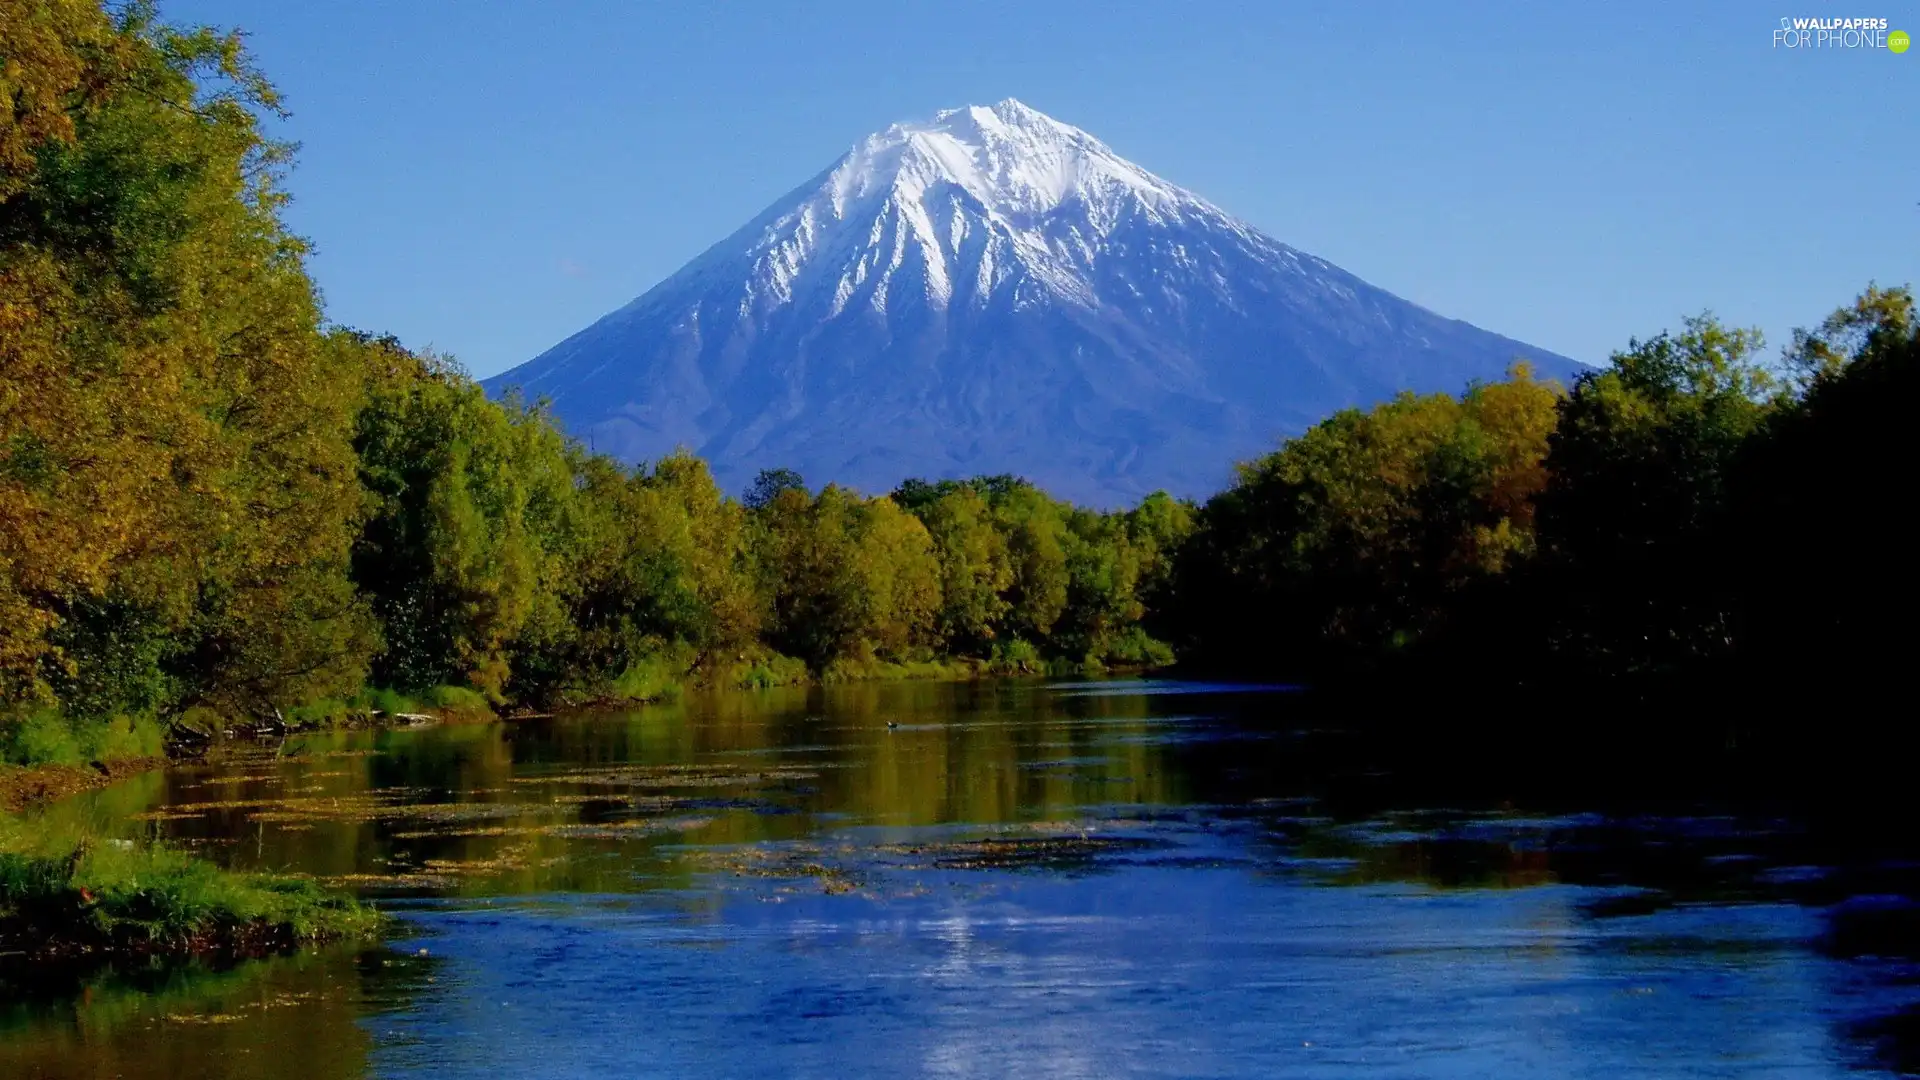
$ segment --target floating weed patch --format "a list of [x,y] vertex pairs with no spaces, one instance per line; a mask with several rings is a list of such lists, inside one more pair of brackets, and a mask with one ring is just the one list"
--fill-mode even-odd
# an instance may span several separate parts
[[679,797],[654,795],[625,795],[614,793],[589,793],[585,794],[564,794],[552,796],[551,802],[556,805],[613,805],[646,810],[667,811],[689,805],[690,801]]
[[428,859],[422,864],[424,873],[454,877],[485,877],[521,871],[527,868],[525,848],[509,848],[492,857],[464,859]]
[[1158,842],[1135,837],[1084,835],[1067,836],[1005,837],[938,843],[883,845],[878,851],[915,860],[907,869],[984,869],[988,870],[1059,869],[1089,866],[1102,856],[1141,851],[1161,846]]
[[452,823],[489,820],[552,813],[552,805],[542,803],[410,802],[417,789],[389,789],[378,792],[348,795],[225,800],[178,804],[166,809],[133,816],[139,821],[166,821],[196,819],[217,812],[244,812],[250,821],[288,827],[299,825],[419,821]]
[[265,783],[278,781],[284,779],[278,774],[261,774],[255,775],[221,776],[208,779],[195,784],[185,785],[189,788],[235,786],[251,783]]
[[505,803],[409,803],[390,802],[376,797],[339,797],[335,798],[288,799],[266,804],[249,815],[251,821],[266,823],[338,823],[361,824],[384,821],[423,821],[452,823],[507,818],[551,812],[547,804]]
[[450,889],[456,882],[449,876],[415,872],[395,872],[386,874],[360,873],[327,876],[318,879],[320,884],[333,889],[354,889],[387,891],[406,890],[436,891]]
[[158,810],[131,815],[129,819],[139,822],[160,822],[190,820],[199,820],[204,816],[202,812],[174,810]]
[[170,1023],[208,1026],[237,1022],[244,1019],[244,1014],[237,1012],[215,1013],[201,1014],[181,1013],[167,1014],[164,1019]]
[[690,831],[710,825],[714,819],[706,817],[646,818],[642,817],[598,823],[561,823],[532,826],[498,826],[444,830],[412,830],[393,833],[393,839],[442,839],[465,838],[529,837],[537,836],[582,839],[627,839],[651,834]]
[[590,768],[535,776],[513,778],[515,785],[594,785],[660,788],[758,786],[785,782],[819,779],[818,769],[782,768],[749,769],[688,765]]
[[525,830],[514,829],[502,826],[490,826],[486,827],[460,828],[440,830],[413,830],[397,831],[391,834],[392,838],[398,840],[476,838],[504,837],[525,834]]
[[321,996],[313,992],[279,992],[259,1000],[242,1003],[228,1010],[214,1013],[168,1013],[162,1018],[169,1023],[192,1025],[218,1025],[236,1022],[247,1018],[248,1014],[299,1006],[315,1001]]
[[827,895],[839,895],[863,891],[866,884],[863,875],[829,860],[837,856],[855,856],[857,850],[846,844],[831,851],[809,843],[777,847],[754,846],[689,851],[684,858],[698,869],[745,878],[813,882]]
[[542,835],[570,838],[611,839],[625,839],[640,835],[691,831],[706,827],[714,823],[711,817],[678,817],[674,818],[632,818],[612,822],[591,824],[579,823],[547,826],[534,830]]

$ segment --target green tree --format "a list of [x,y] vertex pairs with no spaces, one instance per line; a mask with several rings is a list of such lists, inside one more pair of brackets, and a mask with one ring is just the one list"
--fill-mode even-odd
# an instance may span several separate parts
[[1550,478],[1538,499],[1540,536],[1549,574],[1538,587],[1551,593],[1559,607],[1547,631],[1554,649],[1569,659],[1619,673],[1650,672],[1730,654],[1733,644],[1727,561],[1717,542],[1732,468],[1745,443],[1781,404],[1783,387],[1755,357],[1762,343],[1758,331],[1732,329],[1705,315],[1687,320],[1683,331],[1632,343],[1604,370],[1583,376],[1562,403],[1545,464]]
[[1733,564],[1731,596],[1742,655],[1741,676],[1778,699],[1798,690],[1826,711],[1857,716],[1862,726],[1876,727],[1883,710],[1835,708],[1850,698],[1885,698],[1905,674],[1912,614],[1920,605],[1920,574],[1916,574],[1909,510],[1901,496],[1920,463],[1907,420],[1920,389],[1920,340],[1911,288],[1868,288],[1854,303],[1837,311],[1814,330],[1797,332],[1785,358],[1801,393],[1795,401],[1772,411],[1733,466],[1728,484],[1731,509],[1714,549]]
[[1532,550],[1534,494],[1546,480],[1542,464],[1560,390],[1535,380],[1523,364],[1504,382],[1473,387],[1463,397],[1402,395],[1367,412],[1349,409],[1322,422],[1275,453],[1241,466],[1236,484],[1204,505],[1169,586],[1176,598],[1171,621],[1176,634],[1219,664],[1284,664],[1309,670],[1368,661],[1427,637],[1444,624],[1460,595]]
[[303,265],[304,245],[281,226],[279,173],[288,149],[261,136],[256,116],[279,105],[233,35],[168,29],[137,4],[117,19],[67,2],[5,10],[0,26],[0,82],[11,104],[0,139],[0,330],[0,600],[0,677],[11,700],[67,695],[83,710],[162,709],[209,699],[248,709],[356,682],[371,638],[343,572],[359,509],[349,435],[357,388],[318,341],[319,310]]
[[372,389],[359,419],[356,443],[362,480],[374,510],[354,549],[354,578],[379,616],[387,644],[374,663],[374,679],[383,685],[412,689],[463,682],[499,701],[511,676],[514,651],[551,642],[568,628],[561,597],[567,550],[578,528],[573,450],[539,410],[489,402],[480,388],[448,361],[431,355],[411,356],[386,341],[362,346],[383,355],[369,360]]
[[1004,595],[1014,583],[1014,572],[1006,538],[995,525],[992,508],[972,488],[958,487],[921,504],[917,511],[928,532],[939,567],[941,601],[936,623],[940,640],[948,650],[967,655],[984,655],[1001,633],[1010,605]]
[[786,490],[757,512],[755,548],[764,594],[769,598],[771,639],[780,651],[802,658],[817,671],[825,671],[838,663],[907,658],[912,650],[931,644],[940,600],[940,569],[926,527],[887,498],[867,499],[831,484],[812,500],[798,490]]

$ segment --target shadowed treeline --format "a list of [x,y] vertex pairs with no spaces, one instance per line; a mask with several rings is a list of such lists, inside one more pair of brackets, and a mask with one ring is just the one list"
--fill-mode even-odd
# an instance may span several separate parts
[[1920,384],[1920,352],[1910,290],[1870,288],[1814,330],[1798,332],[1779,365],[1764,362],[1757,332],[1727,328],[1706,315],[1627,349],[1565,390],[1517,376],[1454,399],[1406,397],[1368,412],[1341,413],[1242,470],[1237,485],[1206,503],[1177,559],[1168,602],[1149,622],[1197,665],[1302,675],[1358,703],[1402,734],[1441,743],[1482,733],[1636,758],[1642,767],[1670,764],[1670,751],[1739,748],[1756,741],[1806,762],[1830,751],[1864,768],[1906,738],[1876,700],[1901,692],[1916,592],[1904,502],[1916,456],[1901,413]]

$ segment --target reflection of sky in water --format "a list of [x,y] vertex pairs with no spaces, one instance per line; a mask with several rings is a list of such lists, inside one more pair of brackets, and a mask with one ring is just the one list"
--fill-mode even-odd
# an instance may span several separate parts
[[1133,679],[1106,683],[907,684],[732,695],[631,712],[520,724],[329,735],[241,761],[152,776],[55,809],[103,828],[161,834],[235,866],[302,870],[377,895],[426,936],[397,943],[430,958],[313,960],[178,985],[167,994],[108,993],[0,1022],[0,1077],[312,1077],[937,1076],[1841,1077],[1878,1050],[1912,1063],[1920,1019],[1920,917],[1903,901],[1832,907],[1856,893],[1920,893],[1920,866],[1829,866],[1829,848],[1787,822],[1704,815],[1690,819],[1413,802],[1368,778],[1362,803],[1323,788],[1328,775],[1383,776],[1366,761],[1323,759],[1294,695]]
[[667,896],[569,910],[437,911],[421,917],[458,978],[418,1010],[383,1022],[376,1062],[387,1075],[560,1077],[619,1076],[1457,1076],[1546,1077],[1842,1075],[1831,1027],[1845,1012],[1840,965],[1807,953],[1817,916],[1787,905],[1678,911],[1597,923],[1579,913],[1576,888],[1444,893],[1403,886],[1334,888],[1234,868],[1163,868],[1151,860],[1104,873],[1065,877],[1004,872],[932,874],[922,895],[846,896],[732,890],[717,908],[687,914]]

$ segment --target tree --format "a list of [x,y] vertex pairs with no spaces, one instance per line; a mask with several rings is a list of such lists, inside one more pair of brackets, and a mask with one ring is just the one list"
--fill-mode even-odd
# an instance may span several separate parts
[[419,690],[443,683],[468,684],[499,700],[512,674],[513,654],[564,633],[567,619],[559,597],[564,555],[578,529],[573,450],[539,410],[493,403],[457,367],[440,357],[399,354],[369,365],[374,374],[368,405],[360,414],[356,440],[361,477],[374,510],[354,549],[354,579],[380,618],[387,644],[374,662],[374,679],[382,685]]
[[864,662],[877,658],[905,659],[910,650],[931,644],[940,597],[940,571],[926,527],[886,498],[868,499],[831,484],[814,499],[788,488],[756,512],[755,547],[764,593],[769,598],[771,638],[777,649],[805,660],[818,672],[842,662]]
[[760,470],[744,495],[743,503],[749,510],[760,510],[766,508],[784,493],[791,491],[807,495],[808,489],[799,472],[785,468],[771,468]]
[[1780,405],[1782,386],[1755,358],[1762,342],[1758,331],[1727,328],[1706,314],[1686,321],[1683,331],[1632,343],[1605,370],[1584,375],[1561,404],[1546,463],[1550,479],[1538,499],[1540,539],[1549,576],[1540,586],[1561,601],[1547,632],[1557,652],[1612,673],[1651,672],[1729,654],[1733,644],[1727,563],[1717,539],[1727,503],[1730,472],[1745,443]]
[[1869,725],[1881,710],[1834,709],[1839,701],[1885,696],[1906,669],[1912,615],[1920,601],[1905,493],[1920,461],[1910,433],[1909,413],[1920,390],[1920,347],[1912,290],[1869,287],[1854,303],[1837,311],[1814,330],[1797,331],[1785,357],[1801,392],[1797,400],[1771,411],[1733,464],[1728,481],[1729,514],[1714,547],[1733,563],[1732,606],[1742,654],[1741,673],[1778,699],[1797,690],[1839,716],[1852,712]]
[[356,682],[371,638],[343,571],[360,507],[348,437],[357,388],[318,341],[318,305],[302,264],[305,246],[281,226],[279,173],[288,149],[261,136],[256,114],[276,111],[279,99],[248,61],[237,35],[167,29],[137,4],[117,20],[66,2],[3,11],[0,80],[12,105],[0,136],[0,361],[7,373],[0,402],[0,671],[10,700],[66,696],[80,710],[170,709],[205,699],[256,709],[273,700],[327,692]]
[[995,526],[991,507],[973,489],[956,485],[951,491],[923,502],[916,510],[928,533],[939,568],[941,602],[936,620],[939,639],[949,650],[970,655],[983,655],[1003,631],[1003,621],[1011,607],[1003,594],[1013,585],[1014,573],[1006,539]]
[[1526,555],[1532,547],[1532,498],[1546,479],[1542,465],[1559,388],[1536,381],[1523,364],[1504,382],[1473,387],[1463,397],[1402,395],[1367,412],[1350,410],[1334,415],[1272,454],[1241,466],[1236,484],[1205,504],[1167,582],[1154,587],[1175,596],[1170,629],[1216,662],[1234,665],[1279,663],[1311,669],[1365,662],[1436,634],[1456,607],[1456,598]]

